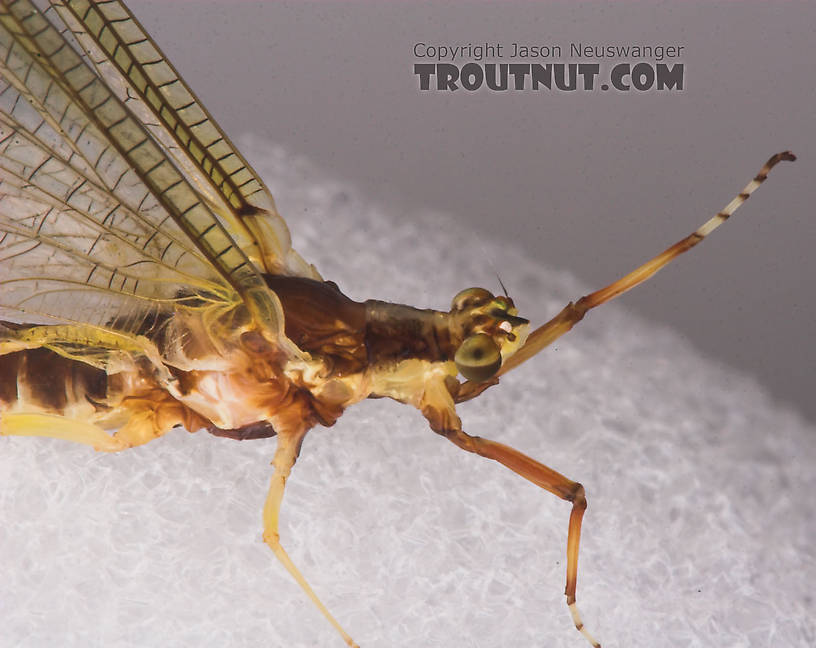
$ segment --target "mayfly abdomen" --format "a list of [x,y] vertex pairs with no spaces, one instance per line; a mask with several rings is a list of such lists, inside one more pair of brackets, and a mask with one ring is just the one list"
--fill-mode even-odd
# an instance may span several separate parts
[[[113,452],[140,445],[162,435],[174,427],[182,426],[193,432],[204,427],[208,422],[177,400],[147,375],[135,368],[109,373],[103,369],[83,361],[69,358],[45,347],[35,347],[8,351],[0,356],[0,435],[25,435],[72,439],[100,450]],[[18,325],[10,325],[12,330],[19,330]]]
[[85,363],[63,357],[52,351],[42,348],[34,348],[10,353],[0,356],[0,410],[33,411],[67,416],[96,415],[109,409],[110,397],[120,390],[117,384],[120,380],[115,376],[109,376],[102,370]]

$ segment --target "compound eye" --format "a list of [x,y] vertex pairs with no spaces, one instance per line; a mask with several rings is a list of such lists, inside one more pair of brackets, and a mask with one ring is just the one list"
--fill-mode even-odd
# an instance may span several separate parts
[[461,311],[466,308],[484,304],[494,299],[494,295],[484,288],[472,287],[461,291],[454,296],[451,306],[451,311]]
[[483,333],[478,333],[465,339],[455,354],[454,360],[460,374],[469,381],[482,382],[491,378],[500,368],[502,361],[499,347],[492,337]]

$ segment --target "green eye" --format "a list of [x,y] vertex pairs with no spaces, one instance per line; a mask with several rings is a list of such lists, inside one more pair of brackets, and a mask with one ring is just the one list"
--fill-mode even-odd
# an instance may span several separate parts
[[451,311],[461,311],[468,307],[472,307],[478,305],[486,303],[494,298],[490,292],[483,288],[473,287],[461,291],[454,296],[451,306]]
[[477,382],[482,382],[489,379],[499,370],[502,360],[500,350],[497,344],[488,334],[479,333],[466,338],[455,354],[454,360],[458,370],[465,379]]

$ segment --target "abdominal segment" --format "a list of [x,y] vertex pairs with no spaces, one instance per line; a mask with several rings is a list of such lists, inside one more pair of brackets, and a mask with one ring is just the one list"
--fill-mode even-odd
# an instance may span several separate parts
[[[183,426],[190,431],[196,431],[211,423],[180,402],[152,381],[136,372],[122,372],[109,375],[103,370],[80,361],[66,358],[44,347],[11,352],[0,356],[0,423],[5,422],[0,433],[59,437],[90,444],[98,449],[115,451],[140,445],[163,434],[175,426]],[[55,430],[28,431],[22,428],[29,424],[34,428],[43,421],[42,415],[63,417],[86,426],[85,435],[70,433],[70,426],[61,432],[56,431],[61,425],[55,422]],[[103,430],[116,433],[114,437],[100,436]],[[11,432],[6,428],[16,426],[22,429]],[[96,432],[88,433],[92,427]]]
[[88,417],[96,418],[110,409],[109,403],[112,396],[120,399],[121,389],[117,389],[117,378],[110,376],[103,370],[75,360],[69,360],[48,349],[37,348],[8,353],[0,357],[0,411],[28,411],[68,416],[72,418]]
[[214,435],[239,440],[260,439],[275,436],[276,432],[270,423],[261,421],[232,429],[220,428],[182,403],[152,381],[137,372],[124,372],[108,375],[104,370],[77,360],[68,359],[45,347],[15,351],[0,356],[0,434],[47,436],[72,440],[94,446],[97,450],[116,451],[140,445],[160,436],[173,427],[181,426],[192,432],[205,428]]

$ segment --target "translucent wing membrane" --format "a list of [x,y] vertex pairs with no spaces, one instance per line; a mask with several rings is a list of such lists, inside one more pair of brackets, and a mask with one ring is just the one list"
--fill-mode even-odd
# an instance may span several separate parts
[[[187,246],[143,217],[117,202],[103,189],[42,146],[35,138],[17,130],[9,120],[0,117],[0,268],[2,272],[0,308],[102,326],[114,320],[124,322],[124,311],[144,311],[143,317],[197,294],[205,293],[229,301],[231,291],[194,248]],[[125,333],[140,331],[143,323],[131,313]],[[0,318],[8,319],[15,314],[0,311]]]
[[[98,2],[69,1],[54,6],[69,25],[75,22],[84,26],[84,31],[76,31],[76,37],[85,49],[91,53],[91,61],[113,88],[122,88],[126,82],[134,92],[130,98],[157,117],[165,128],[160,132],[170,134],[177,144],[187,151],[232,207],[245,211],[249,203],[264,209],[275,209],[273,200],[200,103],[126,7],[119,2]],[[117,77],[116,71],[125,78]]]
[[93,3],[82,0],[54,4],[57,10],[71,28],[100,75],[135,114],[140,117],[150,132],[169,150],[177,150],[181,168],[233,234],[244,252],[258,267],[271,274],[292,274],[319,278],[314,268],[306,264],[292,249],[288,228],[277,212],[271,194],[142,27],[125,6],[117,0]]
[[0,3],[0,315],[3,320],[79,323],[127,334],[143,331],[156,318],[180,308],[213,304],[220,311],[244,304],[268,336],[283,337],[280,305],[258,271],[314,274],[290,247],[288,230],[276,212],[270,195],[121,3],[53,3],[41,10],[28,0]]

